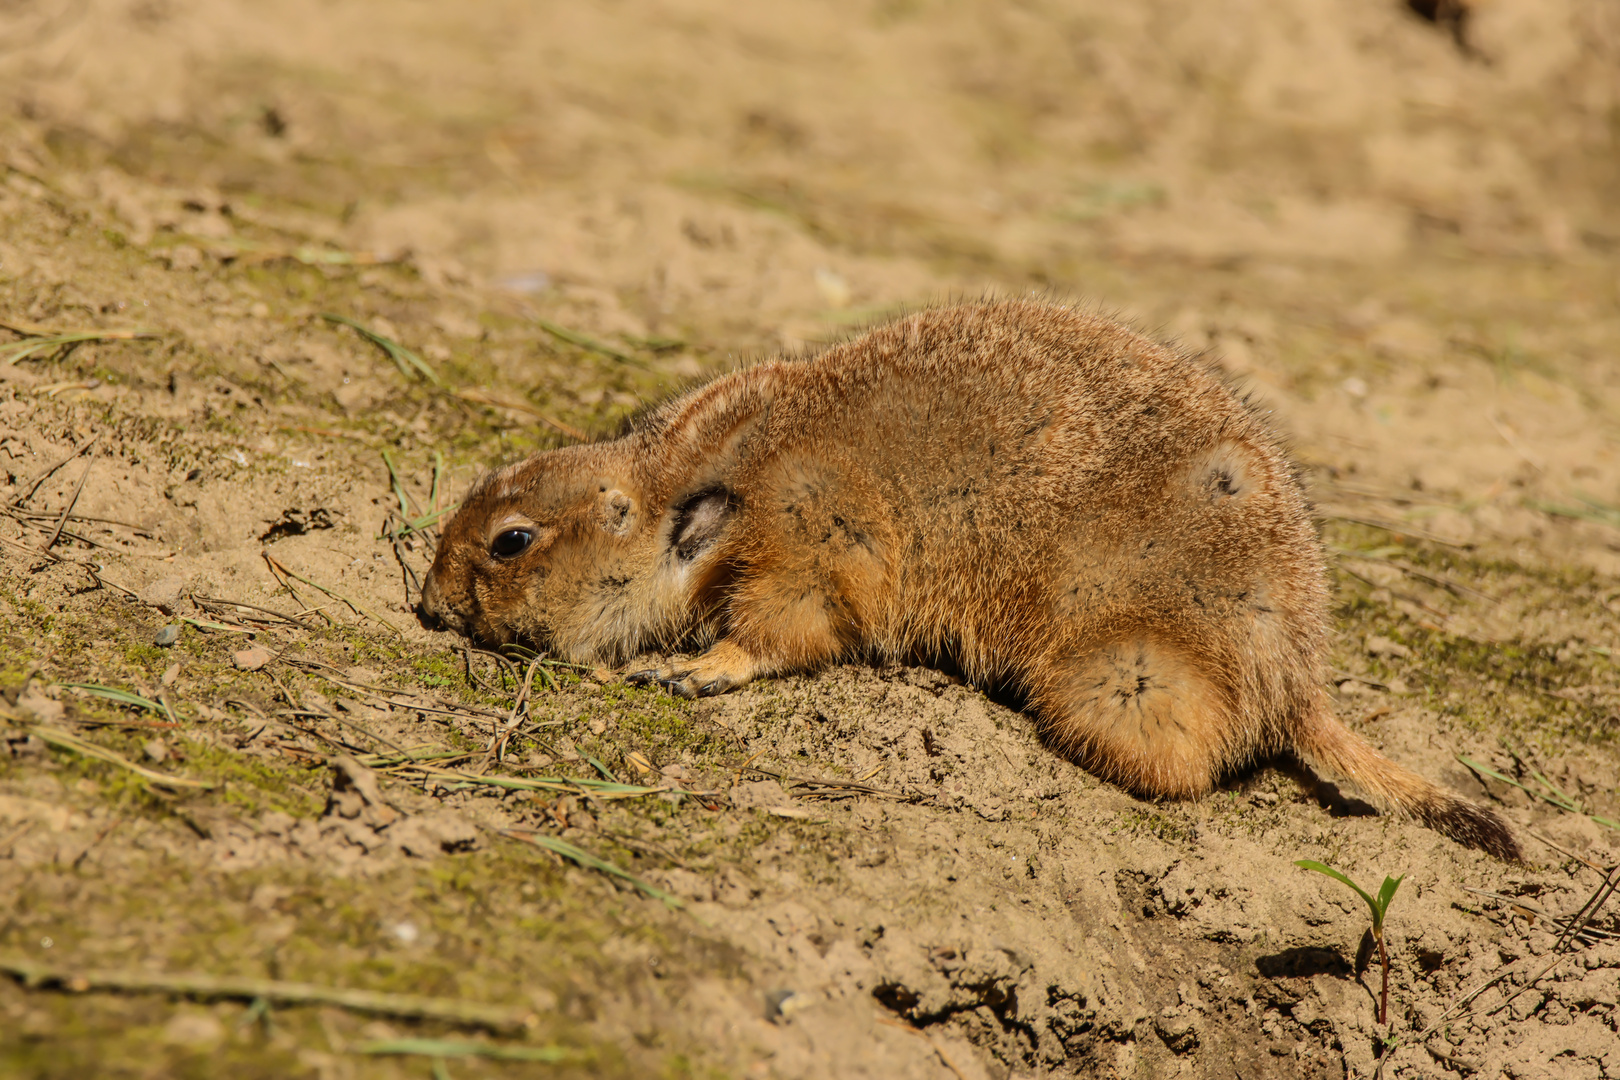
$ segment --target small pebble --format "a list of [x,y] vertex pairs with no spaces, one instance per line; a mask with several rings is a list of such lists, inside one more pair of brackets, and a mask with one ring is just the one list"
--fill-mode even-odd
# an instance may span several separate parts
[[271,660],[271,653],[259,645],[233,653],[233,662],[238,669],[249,671],[255,671],[265,666]]
[[178,661],[169,665],[162,674],[161,679],[161,684],[165,687],[169,687],[173,686],[178,677],[181,669],[181,665]]
[[1409,648],[1387,637],[1376,635],[1369,635],[1365,640],[1365,648],[1367,653],[1372,656],[1382,658],[1408,658],[1411,653]]
[[146,757],[155,763],[161,764],[170,757],[170,751],[166,744],[159,740],[149,740],[144,744],[143,749]]
[[162,648],[166,648],[175,644],[179,637],[181,630],[180,624],[170,624],[161,628],[153,638],[153,644]]

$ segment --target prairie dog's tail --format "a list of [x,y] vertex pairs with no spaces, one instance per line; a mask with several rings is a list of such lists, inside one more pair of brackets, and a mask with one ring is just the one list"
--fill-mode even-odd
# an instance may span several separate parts
[[1498,814],[1426,780],[1389,759],[1334,718],[1323,701],[1294,731],[1294,750],[1312,766],[1354,783],[1384,808],[1407,815],[1462,844],[1509,861],[1524,861],[1518,843],[1506,822]]

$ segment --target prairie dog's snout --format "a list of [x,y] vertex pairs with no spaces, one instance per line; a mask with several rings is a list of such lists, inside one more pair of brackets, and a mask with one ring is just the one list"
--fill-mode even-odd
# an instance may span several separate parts
[[1511,859],[1518,846],[1501,818],[1392,763],[1333,719],[1322,681],[1329,597],[1323,556],[1300,483],[1263,421],[1211,369],[1106,320],[1048,304],[1014,301],[924,311],[806,360],[768,362],[715,380],[652,411],[621,439],[538,454],[482,479],[447,526],[419,608],[423,620],[494,644],[523,638],[571,660],[613,664],[650,648],[709,646],[695,661],[631,676],[689,696],[720,693],[762,676],[814,669],[841,659],[948,654],[970,679],[1016,685],[1048,744],[1075,762],[1144,796],[1197,797],[1234,769],[1289,748],[1452,837]]
[[421,595],[416,610],[419,620],[428,630],[449,631],[466,634],[465,621],[458,611],[446,602],[436,576],[430,571],[423,582]]

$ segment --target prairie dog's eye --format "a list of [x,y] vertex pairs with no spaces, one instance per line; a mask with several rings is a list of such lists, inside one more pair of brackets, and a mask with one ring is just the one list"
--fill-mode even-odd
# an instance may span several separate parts
[[533,531],[528,529],[515,528],[503,531],[494,538],[490,546],[491,554],[497,558],[508,559],[518,556],[529,547],[534,537]]

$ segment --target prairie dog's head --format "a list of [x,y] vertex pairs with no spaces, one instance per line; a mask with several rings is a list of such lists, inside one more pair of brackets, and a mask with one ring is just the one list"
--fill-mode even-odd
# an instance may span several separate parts
[[489,646],[520,640],[582,659],[595,651],[604,600],[624,591],[647,567],[637,548],[647,548],[642,497],[632,479],[596,447],[576,446],[540,454],[489,473],[475,485],[444,530],[433,567],[424,583],[419,612],[427,626],[457,631]]
[[445,529],[417,611],[430,628],[454,630],[490,647],[518,640],[577,662],[616,662],[685,625],[694,567],[703,564],[737,508],[733,494],[720,485],[701,485],[650,505],[646,486],[611,443],[549,451],[491,472],[476,484]]

